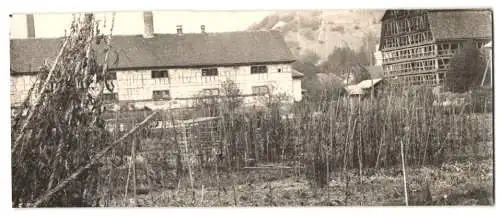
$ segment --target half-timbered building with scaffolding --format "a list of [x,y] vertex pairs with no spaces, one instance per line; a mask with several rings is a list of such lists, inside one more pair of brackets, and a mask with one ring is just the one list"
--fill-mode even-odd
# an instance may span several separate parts
[[456,10],[387,10],[382,18],[381,41],[379,49],[382,53],[383,57],[383,64],[385,78],[389,80],[391,85],[406,85],[410,84],[419,85],[429,85],[434,86],[442,84],[451,59],[464,45],[467,40],[472,40],[479,49],[492,40],[492,15],[490,10],[482,9],[458,9]]

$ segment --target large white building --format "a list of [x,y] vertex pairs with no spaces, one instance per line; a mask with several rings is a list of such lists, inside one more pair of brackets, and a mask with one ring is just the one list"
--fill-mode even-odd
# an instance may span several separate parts
[[[205,32],[205,27],[201,26],[200,33],[183,33],[182,26],[177,26],[177,34],[154,34],[153,29],[153,18],[151,12],[144,12],[145,31],[142,35],[113,36],[109,62],[110,71],[116,75],[113,92],[107,92],[106,98],[114,101],[118,104],[134,104],[136,108],[146,106],[152,109],[166,109],[192,106],[194,99],[201,94],[220,94],[221,84],[227,80],[231,80],[237,84],[247,104],[253,104],[258,96],[266,93],[273,94],[284,93],[295,101],[301,101],[301,82],[302,74],[292,69],[291,63],[295,61],[281,34],[276,31],[266,31],[213,33]],[[11,103],[13,107],[20,105],[25,98],[39,68],[45,61],[56,55],[63,40],[59,38],[34,38],[34,30],[28,29],[28,39],[11,39]],[[34,28],[32,19],[27,19],[29,28]]]

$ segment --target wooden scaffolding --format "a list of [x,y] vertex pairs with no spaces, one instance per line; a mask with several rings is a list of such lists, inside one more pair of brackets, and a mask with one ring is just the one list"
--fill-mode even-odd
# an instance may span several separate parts
[[[428,85],[432,86],[441,85],[445,78],[451,58],[462,48],[466,40],[465,38],[435,38],[431,29],[428,14],[430,10],[387,10],[382,21],[381,48],[383,59],[384,76],[390,81],[391,86],[410,85]],[[488,42],[488,39],[482,38],[474,38],[471,36],[478,49]],[[459,10],[455,13],[461,13]]]

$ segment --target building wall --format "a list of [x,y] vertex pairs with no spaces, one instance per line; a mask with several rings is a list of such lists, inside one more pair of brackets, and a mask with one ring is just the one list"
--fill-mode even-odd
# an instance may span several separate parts
[[[36,80],[36,75],[18,75],[12,76],[11,74],[10,79],[10,92],[11,106],[17,106],[21,104],[26,98],[28,95],[30,88],[32,87]],[[117,86],[118,85],[117,81],[112,81],[113,85]],[[119,90],[115,88],[113,92],[117,92]],[[110,92],[106,90],[103,92],[107,93]]]
[[[185,107],[193,105],[193,97],[199,96],[200,92],[205,89],[211,89],[220,88],[224,81],[231,80],[235,82],[240,89],[243,95],[248,95],[245,99],[245,103],[250,104],[254,103],[257,99],[252,96],[252,87],[257,86],[268,86],[271,94],[283,93],[292,97],[296,100],[301,100],[300,79],[298,86],[292,82],[292,69],[291,64],[268,64],[268,73],[251,74],[251,66],[221,67],[217,67],[218,71],[218,76],[202,76],[202,68],[182,68],[168,69],[168,78],[152,78],[152,74],[151,70],[139,70],[117,71],[117,80],[113,81],[115,87],[113,92],[117,93],[120,103],[132,103],[137,107],[147,106],[152,109]],[[20,103],[26,96],[34,76],[23,75],[25,76],[11,76],[11,99],[13,105]],[[163,100],[157,101],[153,100],[153,90],[169,90],[172,100]]]
[[295,101],[301,101],[302,99],[302,94],[301,79],[293,79],[292,82],[293,96]]
[[23,102],[24,100],[28,95],[29,90],[34,83],[35,83],[36,77],[32,75],[27,75],[29,76],[11,76],[10,79],[10,94],[11,104],[19,104]]
[[[387,15],[389,17],[382,22],[381,42],[383,46],[382,50],[382,63],[384,70],[384,75],[389,79],[391,84],[398,85],[414,84],[419,85],[441,85],[444,81],[446,72],[448,69],[450,61],[454,54],[460,51],[465,43],[466,39],[444,41],[435,39],[431,31],[430,26],[426,12],[419,10],[400,10]],[[489,41],[480,39],[473,39],[473,41],[478,48]]]
[[429,24],[426,13],[420,10],[413,10],[407,11],[403,10],[401,11],[393,11],[393,13],[388,15],[389,17],[382,22],[382,27],[381,42],[383,46],[382,50],[382,65],[384,69],[384,76],[389,78],[392,84],[417,84],[429,81],[428,83],[435,83],[437,67],[435,66],[436,48],[432,34],[430,31]]

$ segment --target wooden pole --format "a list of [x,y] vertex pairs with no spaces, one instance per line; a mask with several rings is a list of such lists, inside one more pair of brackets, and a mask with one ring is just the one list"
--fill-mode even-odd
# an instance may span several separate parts
[[201,189],[201,193],[200,206],[203,206],[204,194],[204,185],[202,185]]
[[132,165],[132,161],[129,162],[129,163],[126,182],[125,188],[125,192],[124,199],[127,199],[128,195],[128,189],[130,176]]
[[187,163],[190,180],[191,189],[194,191],[194,183],[191,166],[191,158],[187,155],[189,155],[188,144],[188,142],[186,134],[186,127],[183,123],[182,127],[183,143],[185,147],[186,155],[186,163]]
[[[56,66],[58,63],[68,43],[69,39],[69,37],[67,37],[64,42],[48,74],[40,91],[35,100],[35,103],[30,107],[30,111],[27,117],[24,121],[24,123],[19,132],[19,134],[16,139],[13,146],[12,147],[11,154],[15,152],[19,143],[22,138],[25,131],[29,123],[33,117],[34,115],[34,111],[36,107],[40,105],[42,98],[46,89],[47,88],[55,70]],[[24,144],[21,147],[22,150],[22,147]]]
[[177,166],[176,169],[177,178],[180,178],[181,173],[182,169],[181,156],[181,151],[179,143],[177,137],[177,133],[176,129],[175,122],[173,115],[171,115],[172,129],[173,127],[174,135],[174,141],[176,145],[177,150],[176,165]]
[[133,138],[132,143],[132,156],[131,160],[132,168],[133,188],[133,192],[134,206],[137,205],[137,196],[136,198],[137,192],[137,184],[136,167],[136,156],[135,152],[136,144],[136,138]]
[[[484,85],[485,80],[488,70],[490,63],[491,59],[492,58],[488,59],[487,65],[483,74],[483,77],[481,83],[481,87],[485,86]],[[490,75],[490,80],[492,80],[491,76]]]
[[406,176],[404,160],[404,148],[403,141],[400,141],[401,147],[401,155],[402,159],[401,160],[402,164],[403,178],[404,182],[404,186],[405,202],[406,206],[408,206],[408,196],[407,189]]

